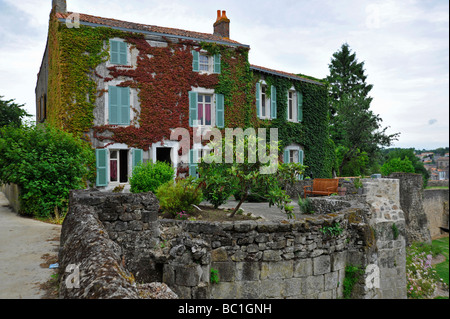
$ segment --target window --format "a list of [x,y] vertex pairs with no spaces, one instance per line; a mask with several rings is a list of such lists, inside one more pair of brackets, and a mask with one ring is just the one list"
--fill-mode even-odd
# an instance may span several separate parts
[[221,74],[221,54],[216,54],[212,56],[204,52],[200,52],[196,50],[192,50],[193,60],[193,71],[195,72],[212,73]]
[[139,149],[131,149],[131,166],[130,163],[130,150],[126,149],[96,149],[96,157],[97,179],[96,184],[100,187],[106,187],[110,183],[128,183],[130,173],[134,167],[143,161],[143,151]]
[[216,94],[206,93],[191,91],[189,94],[189,106],[190,104],[189,113],[189,122],[191,127],[204,126],[216,126],[221,128],[224,127],[224,114],[225,110],[224,105],[224,96],[221,94]]
[[128,48],[126,43],[120,40],[110,40],[110,63],[116,65],[128,65]]
[[200,71],[209,72],[210,72],[210,57],[206,55],[202,54],[200,54],[199,59],[199,65]]
[[109,114],[109,125],[130,125],[130,87],[125,87],[109,86],[108,94],[109,106],[108,110]]
[[289,162],[292,163],[298,163],[299,161],[299,150],[289,150]]
[[288,93],[288,120],[291,121],[297,121],[296,114],[295,102],[296,98],[295,93],[296,92],[290,91]]
[[267,86],[257,82],[256,87],[256,98],[257,116],[261,119],[277,119],[277,106],[276,93],[277,91],[275,86],[270,86],[270,97]]
[[200,125],[211,125],[212,121],[211,113],[212,109],[212,104],[213,96],[211,95],[202,94],[198,94],[198,120]]
[[[302,148],[297,144],[293,144],[287,147],[286,147],[284,151],[284,155],[283,159],[284,163],[299,163],[303,165],[304,161],[304,152]],[[299,176],[299,179],[302,180],[304,176]]]

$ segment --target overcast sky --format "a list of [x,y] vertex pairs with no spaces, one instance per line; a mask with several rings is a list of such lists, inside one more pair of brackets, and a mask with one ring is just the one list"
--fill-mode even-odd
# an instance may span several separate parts
[[[226,10],[231,21],[230,30],[232,39],[251,46],[250,63],[288,72],[305,74],[320,78],[326,77],[329,73],[328,67],[333,53],[339,50],[343,43],[347,42],[359,61],[364,61],[368,83],[374,85],[371,95],[373,99],[371,109],[382,117],[384,127],[389,126],[389,133],[401,132],[401,136],[395,147],[433,148],[449,146],[449,0],[280,0],[276,1],[254,0],[201,1],[197,0],[67,0],[68,11],[77,12],[128,21],[208,33],[212,33],[217,10]],[[34,89],[46,43],[51,0],[0,0],[0,95],[24,105],[28,112],[35,115]]]

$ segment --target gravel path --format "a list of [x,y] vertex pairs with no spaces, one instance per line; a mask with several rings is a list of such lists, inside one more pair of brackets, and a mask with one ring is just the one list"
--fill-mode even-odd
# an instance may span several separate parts
[[57,256],[59,245],[59,239],[61,226],[44,223],[31,219],[22,217],[18,215],[9,208],[9,203],[4,194],[0,192],[0,299],[42,299],[45,295],[45,291],[39,287],[50,279],[54,271],[48,268],[48,263],[44,257],[53,257]]

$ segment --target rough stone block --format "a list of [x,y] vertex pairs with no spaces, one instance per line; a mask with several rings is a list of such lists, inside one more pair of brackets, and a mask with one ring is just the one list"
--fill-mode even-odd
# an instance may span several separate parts
[[293,260],[288,261],[271,262],[269,263],[264,261],[261,265],[261,280],[270,279],[284,279],[293,277]]
[[323,274],[318,276],[312,276],[306,277],[303,283],[302,288],[302,294],[307,295],[309,295],[319,293],[323,291],[324,289],[324,278]]
[[235,281],[236,277],[236,263],[234,262],[212,262],[211,264],[211,268],[218,270],[218,274],[220,282],[228,282]]
[[331,268],[331,263],[330,256],[328,255],[324,255],[314,258],[313,259],[313,274],[315,275],[319,275],[324,274],[330,272]]
[[260,274],[261,272],[260,267],[260,263],[254,262],[239,262],[241,263],[237,263],[236,268],[237,273],[236,274],[236,280],[243,281],[256,281],[260,279]]
[[293,276],[296,277],[304,277],[311,276],[313,273],[312,264],[312,260],[310,259],[300,259],[295,261],[294,262],[294,271]]

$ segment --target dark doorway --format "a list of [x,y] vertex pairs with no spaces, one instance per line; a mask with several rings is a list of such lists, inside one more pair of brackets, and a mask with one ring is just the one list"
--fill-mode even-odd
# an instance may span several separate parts
[[172,165],[171,156],[171,148],[157,148],[156,153],[156,160],[161,162],[165,162],[171,165]]
[[120,183],[127,183],[128,181],[128,150],[120,150],[120,158],[119,162],[120,167],[119,172],[120,170]]

